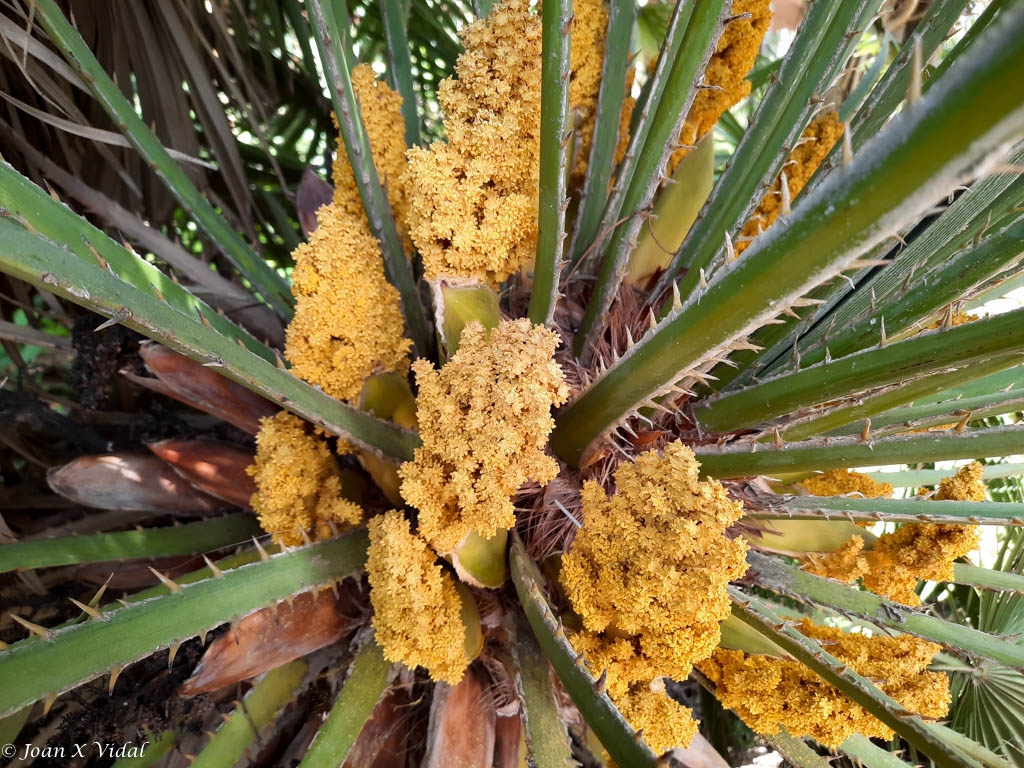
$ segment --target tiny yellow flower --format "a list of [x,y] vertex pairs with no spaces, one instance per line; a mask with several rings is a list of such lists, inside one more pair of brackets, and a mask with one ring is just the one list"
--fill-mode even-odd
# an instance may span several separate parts
[[549,409],[565,401],[569,393],[560,368],[552,359],[559,340],[554,332],[523,319],[503,322],[489,333],[475,320],[464,328],[457,353],[438,372],[429,361],[417,361],[414,366],[418,386],[417,417],[423,445],[400,470],[402,498],[419,510],[419,531],[440,554],[452,553],[471,531],[487,538],[514,525],[515,519],[511,495],[528,479],[545,484],[558,474],[558,464],[543,452],[554,424]]
[[[751,92],[751,84],[746,78],[756,61],[764,36],[768,29],[772,16],[769,0],[736,0],[732,5],[732,15],[737,18],[726,27],[719,40],[716,53],[710,59],[704,77],[704,84],[712,87],[698,90],[685,121],[679,140],[680,144],[693,146],[713,128],[724,112],[731,108]],[[669,166],[670,173],[690,150],[681,149],[672,154]],[[740,16],[749,13],[749,17]]]
[[[856,732],[874,738],[891,739],[894,732],[800,662],[733,650],[717,649],[712,657],[697,666],[716,687],[716,698],[736,713],[755,731],[768,735],[776,734],[783,726],[792,736],[813,738],[827,747],[834,748]],[[944,674],[924,671],[932,658],[940,649],[938,645],[906,635],[896,637],[847,634],[838,629],[817,626],[804,619],[800,631],[825,645],[828,652],[858,673],[876,682],[880,689],[909,710],[930,718],[944,717],[951,701],[948,678]]]
[[677,441],[666,446],[662,455],[652,450],[640,455],[634,463],[621,465],[614,475],[618,493],[609,497],[597,482],[587,481],[582,492],[584,522],[568,555],[563,557],[560,579],[573,608],[583,621],[584,631],[571,633],[570,642],[586,654],[595,675],[607,670],[609,694],[635,728],[645,728],[645,739],[657,751],[688,743],[697,729],[687,710],[650,691],[664,677],[685,679],[695,663],[709,656],[720,640],[719,624],[730,612],[727,583],[746,572],[745,545],[741,540],[727,538],[724,531],[744,513],[741,505],[730,499],[718,482],[698,480],[699,465],[691,449]]
[[293,273],[293,290],[297,299],[295,316],[286,331],[286,354],[296,375],[340,400],[352,400],[358,396],[365,380],[374,373],[388,372],[407,373],[410,342],[403,336],[404,324],[398,292],[386,280],[378,242],[370,233],[364,216],[356,217],[335,203],[318,210],[318,226],[307,243],[301,244],[295,253],[296,267]]
[[[804,131],[797,145],[790,154],[782,170],[786,176],[787,189],[791,199],[799,194],[842,135],[844,129],[836,112],[829,112],[814,119]],[[742,253],[759,233],[767,229],[779,217],[782,201],[781,174],[762,199],[757,210],[746,224],[740,238],[736,244],[736,253]]]
[[[403,176],[406,165],[406,148],[402,110],[402,97],[385,83],[376,80],[372,66],[360,63],[352,71],[351,76],[353,88],[359,102],[364,126],[371,146],[371,153],[378,176],[387,194],[399,232],[405,234],[408,205]],[[333,165],[334,202],[354,218],[364,218],[364,210],[344,144],[340,137]]]
[[370,599],[375,612],[372,621],[377,641],[388,660],[401,663],[413,670],[417,665],[426,668],[433,679],[458,684],[471,660],[466,655],[467,629],[463,616],[463,603],[453,578],[436,563],[436,556],[422,539],[411,533],[409,524],[400,512],[390,511],[369,520],[370,545],[367,557],[367,570],[371,588]]
[[[906,605],[919,605],[921,601],[915,590],[918,580],[948,581],[953,579],[953,562],[977,548],[979,540],[977,526],[949,524],[911,523],[879,538],[866,555],[870,571],[862,577],[864,586],[874,592]],[[981,481],[983,466],[975,462],[960,469],[956,476],[942,480],[935,498],[941,500],[980,501],[985,498],[985,491]]]
[[343,528],[358,525],[364,516],[360,505],[342,498],[340,481],[333,456],[325,442],[307,431],[305,421],[283,410],[275,416],[263,418],[257,440],[256,462],[246,470],[256,480],[257,490],[250,502],[264,530],[272,534],[278,543],[293,546],[303,542],[299,529],[321,536],[330,535],[326,523],[334,523]]
[[593,135],[596,109],[602,75],[608,17],[603,0],[575,0],[573,7],[573,19],[571,33],[571,74],[569,99],[576,132],[574,139],[576,155],[573,165],[572,187],[581,184],[587,167]]
[[856,494],[866,498],[887,498],[892,496],[894,488],[888,483],[877,483],[869,475],[842,469],[838,469],[809,477],[799,482],[813,495],[820,496],[835,496],[849,494]]
[[489,16],[470,25],[462,34],[464,52],[456,63],[456,78],[443,81],[437,94],[443,111],[447,143],[435,142],[429,149],[411,148],[404,186],[410,193],[409,232],[422,257],[428,281],[444,276],[476,278],[495,286],[533,259],[536,251],[539,168],[541,22],[530,10],[528,0],[506,0],[493,8]]
[[869,569],[868,561],[862,554],[865,542],[864,537],[853,535],[835,552],[808,555],[808,559],[804,566],[804,570],[819,576],[838,580],[847,583],[853,582],[866,574]]
[[[668,697],[664,691],[663,677],[677,677],[656,657],[639,650],[636,640],[619,637],[610,637],[585,630],[567,633],[573,649],[584,654],[585,663],[595,677],[605,674],[606,691],[624,717],[635,730],[643,730],[644,741],[658,754],[677,746],[688,745],[697,731],[698,722],[693,719],[691,710]],[[678,676],[685,679],[689,671]]]

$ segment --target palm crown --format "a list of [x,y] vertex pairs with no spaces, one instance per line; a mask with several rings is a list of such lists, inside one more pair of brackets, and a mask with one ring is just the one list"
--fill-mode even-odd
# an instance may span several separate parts
[[[222,161],[242,132],[259,136],[260,204],[236,177],[230,205],[205,196],[110,75],[54,0],[37,0],[25,21],[39,39],[17,37],[25,54],[89,94],[161,183],[161,195],[215,270],[138,220],[128,233],[154,257],[126,248],[6,163],[0,166],[0,266],[40,317],[74,303],[153,340],[135,352],[131,381],[215,415],[236,429],[197,422],[178,439],[149,441],[147,457],[53,412],[48,416],[76,436],[66,450],[34,454],[54,493],[91,507],[206,518],[181,525],[45,539],[18,517],[0,554],[6,572],[65,565],[212,553],[263,529],[253,546],[179,577],[153,569],[161,584],[112,605],[73,586],[75,613],[57,627],[24,610],[11,611],[8,630],[30,635],[0,647],[0,725],[14,734],[43,724],[58,695],[108,672],[111,693],[123,668],[167,647],[172,665],[182,643],[229,623],[180,692],[196,696],[263,673],[236,713],[204,744],[175,721],[157,735],[168,765],[180,754],[233,765],[263,726],[291,736],[278,754],[310,764],[417,764],[562,765],[569,759],[643,766],[694,740],[698,726],[673,683],[692,676],[796,765],[821,765],[831,749],[873,766],[895,764],[880,744],[891,739],[938,765],[1003,765],[1020,761],[1021,651],[1020,490],[1000,461],[938,472],[916,466],[1017,454],[1023,309],[979,318],[966,311],[1019,283],[1024,115],[1024,12],[1018,3],[993,1],[953,45],[967,3],[891,4],[877,0],[810,3],[785,55],[757,66],[772,14],[764,0],[705,0],[639,7],[631,0],[509,0],[452,6],[424,32],[435,3],[329,3],[287,4],[288,25],[254,33],[297,43],[310,78],[321,63],[340,139],[330,189],[269,148],[266,123],[247,111],[245,131],[220,122],[209,101],[195,114]],[[23,165],[80,202],[97,197],[24,137],[10,140]],[[216,85],[230,93],[244,21],[213,3],[227,62]],[[963,561],[978,546],[980,526],[1006,527],[992,569]],[[279,196],[292,183],[307,241],[296,246]],[[727,748],[715,726],[735,721],[708,698],[703,732]],[[629,39],[654,31],[658,55],[628,57]],[[111,232],[129,221],[111,205],[97,216]],[[404,709],[431,713],[420,725],[394,730]],[[888,480],[849,468],[905,466]],[[317,726],[288,725],[289,700]],[[313,128],[313,147],[325,139],[326,102]],[[894,487],[926,487],[917,498],[893,498]],[[460,739],[468,706],[476,739]]]

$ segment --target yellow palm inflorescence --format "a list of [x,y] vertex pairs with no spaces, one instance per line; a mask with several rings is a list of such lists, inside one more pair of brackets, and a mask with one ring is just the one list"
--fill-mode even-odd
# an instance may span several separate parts
[[[375,168],[380,181],[386,192],[400,233],[406,233],[408,206],[407,194],[403,181],[407,148],[405,140],[401,96],[375,77],[372,67],[361,63],[352,70],[352,86],[360,104],[361,115],[370,145]],[[343,207],[348,214],[355,218],[365,218],[362,201],[354,179],[352,170],[344,144],[340,140],[332,167],[335,187],[333,198],[335,204]]]
[[[334,165],[334,201],[317,212],[318,225],[307,243],[299,246],[294,253],[296,264],[292,277],[297,310],[287,330],[286,353],[294,374],[339,399],[349,401],[358,397],[364,381],[375,373],[407,373],[409,365],[408,355],[411,344],[404,336],[404,324],[399,295],[386,278],[379,244],[371,233],[344,146],[339,146]],[[360,101],[362,116],[370,140],[374,165],[388,193],[399,226],[405,221],[406,199],[401,180],[405,151],[400,97],[384,84],[376,81],[371,67],[364,64],[353,69],[353,86]]]
[[635,728],[643,728],[646,741],[657,751],[689,742],[697,728],[688,711],[657,691],[662,677],[684,678],[696,662],[708,657],[720,640],[719,624],[731,611],[726,585],[746,572],[745,544],[725,537],[725,530],[743,514],[742,505],[729,499],[724,488],[715,481],[698,481],[699,465],[690,449],[678,441],[667,446],[661,455],[654,451],[641,454],[634,463],[621,465],[615,475],[617,493],[609,498],[598,483],[590,481],[583,488],[584,523],[570,551],[562,560],[561,583],[583,623],[583,631],[572,633],[571,640],[597,674],[606,669],[609,694]]
[[[725,28],[720,38],[716,51],[709,60],[704,78],[705,87],[697,92],[679,138],[679,143],[685,146],[692,146],[711,131],[722,115],[750,93],[752,84],[746,78],[756,61],[764,37],[770,24],[772,14],[769,0],[736,0],[732,5],[732,14],[735,18]],[[669,165],[670,173],[691,150],[683,148],[673,153]]]
[[404,181],[405,189],[416,190],[410,201],[409,226],[412,240],[422,257],[427,279],[432,281],[445,276],[472,277],[495,286],[533,260],[536,251],[539,168],[541,37],[541,20],[530,12],[528,0],[508,0],[496,6],[488,17],[469,26],[462,35],[464,50],[456,65],[457,78],[443,81],[437,94],[442,107],[447,142],[434,142],[429,149],[414,148],[408,152],[409,165]]
[[572,186],[580,186],[586,171],[595,125],[595,118],[605,50],[605,36],[608,19],[608,13],[602,0],[580,0],[574,3],[571,36],[571,74],[569,99],[575,130],[574,141],[576,154],[572,167]]
[[[317,211],[317,229],[294,252],[293,290],[297,310],[287,329],[285,354],[295,375],[346,402],[357,399],[367,378],[376,373],[408,373],[411,342],[404,337],[404,323],[398,292],[387,282],[378,243],[370,231],[348,161],[342,147],[335,162],[335,200]],[[330,449],[324,440],[308,432],[299,418],[282,413],[272,420],[264,420],[257,442],[256,463],[249,469],[258,487],[251,504],[260,516],[261,525],[284,543],[299,544],[299,527],[316,535],[319,522],[328,521],[358,523],[364,514],[358,505],[339,499],[340,483]],[[393,204],[399,212],[404,198],[397,178],[404,161],[404,139],[401,133],[400,98],[384,85],[375,81],[370,67],[356,67],[353,78],[372,145],[374,161],[382,180],[386,180]],[[339,442],[338,452],[352,451],[352,447]]]
[[418,509],[420,532],[439,553],[451,553],[473,531],[486,538],[513,526],[515,519],[511,495],[528,479],[544,484],[558,475],[558,464],[543,451],[554,423],[549,409],[565,401],[568,393],[562,373],[553,357],[559,339],[554,332],[523,319],[503,322],[490,332],[474,321],[464,329],[457,354],[438,372],[429,362],[419,361],[414,366],[418,384],[417,417],[423,446],[416,451],[414,460],[401,466],[401,493],[407,502]]
[[799,482],[813,495],[822,496],[835,496],[847,494],[854,494],[867,498],[887,498],[891,496],[894,490],[891,484],[885,483],[878,483],[866,474],[843,469],[837,469],[809,477]]
[[[801,485],[813,495],[826,496],[852,495],[867,498],[887,498],[892,496],[894,489],[890,483],[879,483],[866,474],[843,469],[836,469],[801,480]],[[863,577],[868,572],[868,562],[862,555],[865,544],[864,537],[856,535],[847,540],[838,551],[808,555],[804,569],[813,574],[849,583]]]
[[287,330],[286,354],[296,375],[339,399],[348,401],[358,397],[365,380],[374,373],[389,372],[406,373],[409,365],[408,354],[411,344],[404,336],[404,324],[398,292],[387,282],[377,241],[370,233],[364,218],[354,218],[336,203],[319,209],[317,227],[307,244],[300,245],[295,254],[297,264],[293,274],[293,289],[297,299],[295,315]]
[[[977,526],[921,523],[910,523],[902,526],[892,533],[882,536],[866,554],[869,570],[863,579],[864,586],[879,594],[907,605],[919,605],[921,601],[915,590],[918,580],[948,581],[953,579],[953,562],[977,548],[978,538]],[[935,500],[981,501],[986,497],[981,479],[983,467],[975,462],[960,469],[956,476],[942,480]]]
[[465,650],[467,628],[463,621],[463,604],[452,576],[436,563],[436,556],[422,539],[411,532],[409,524],[400,512],[391,511],[369,520],[370,544],[367,563],[374,617],[372,621],[377,641],[388,660],[401,663],[412,669],[422,666],[430,672],[432,678],[454,684],[459,682],[470,662]]
[[257,514],[262,528],[273,535],[276,542],[286,545],[299,545],[303,540],[300,530],[326,537],[330,535],[329,522],[341,528],[358,525],[363,519],[363,510],[358,504],[344,499],[334,460],[326,443],[315,435],[308,432],[306,423],[296,416],[283,411],[275,416],[263,419],[257,441],[258,450],[255,463],[247,469],[258,487],[250,503]]
[[[837,112],[830,111],[814,119],[803,133],[797,145],[790,154],[781,172],[785,175],[786,193],[791,200],[800,193],[843,134],[844,126],[839,122]],[[759,233],[769,228],[782,212],[783,194],[782,185],[783,181],[781,173],[762,199],[757,209],[745,226],[735,247],[737,254],[742,253]]]
[[[710,659],[697,666],[716,687],[716,697],[760,734],[773,735],[784,727],[792,736],[813,738],[824,746],[835,748],[855,733],[885,739],[892,739],[893,731],[799,662],[735,650],[718,649]],[[940,649],[939,645],[905,635],[896,637],[849,634],[838,629],[818,626],[805,619],[800,626],[801,632],[825,645],[827,651],[859,674],[877,682],[880,689],[910,711],[932,718],[944,717],[951,701],[948,678],[944,674],[924,671],[932,658]]]
[[862,554],[865,544],[864,537],[854,534],[839,549],[833,552],[808,554],[808,559],[804,566],[804,570],[821,577],[834,579],[846,583],[850,583],[868,574],[869,566],[867,560]]
[[[864,537],[854,535],[836,552],[809,555],[804,569],[816,575],[849,583],[861,578],[863,586],[878,594],[906,605],[920,605],[921,601],[915,590],[919,580],[948,581],[953,578],[953,562],[978,547],[977,526],[968,525],[922,523],[910,523],[880,537],[866,550]],[[866,475],[839,470],[802,481],[803,485],[820,496],[854,492],[867,497],[884,497],[892,494],[892,486],[877,484]],[[956,476],[942,480],[935,496],[936,500],[982,501],[986,496],[981,482],[982,466],[976,462],[960,469]]]

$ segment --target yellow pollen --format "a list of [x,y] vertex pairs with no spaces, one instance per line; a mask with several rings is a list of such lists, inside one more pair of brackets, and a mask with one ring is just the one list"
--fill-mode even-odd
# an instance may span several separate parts
[[503,322],[489,333],[475,320],[464,328],[457,353],[438,372],[429,361],[417,361],[414,366],[418,386],[417,417],[423,445],[400,470],[402,498],[419,510],[419,531],[440,554],[452,553],[472,531],[488,539],[500,530],[509,530],[516,521],[511,496],[527,479],[545,484],[558,474],[558,464],[543,452],[554,423],[549,409],[565,401],[568,393],[560,367],[552,359],[559,340],[554,332],[523,319]]
[[263,418],[257,440],[256,462],[246,470],[256,480],[257,490],[250,502],[264,530],[273,534],[276,542],[290,546],[300,545],[303,540],[300,530],[309,532],[313,538],[330,536],[328,523],[333,523],[343,528],[357,525],[362,521],[363,511],[359,505],[342,498],[340,480],[333,457],[326,443],[307,431],[307,424],[295,415],[282,411],[275,416]]
[[470,25],[462,34],[464,52],[456,63],[456,78],[443,81],[437,94],[443,111],[447,143],[434,142],[429,149],[413,148],[408,153],[409,165],[403,184],[410,193],[409,229],[413,241],[422,256],[427,279],[432,281],[444,276],[476,278],[496,286],[533,259],[536,251],[539,168],[541,20],[530,12],[528,0],[506,0],[493,8],[489,16]]
[[609,694],[635,728],[643,728],[650,747],[660,751],[689,741],[696,729],[688,711],[649,689],[660,677],[686,678],[695,662],[707,658],[720,640],[719,622],[730,613],[727,583],[746,572],[745,543],[725,537],[725,530],[744,513],[740,504],[729,499],[719,482],[698,480],[699,465],[691,449],[677,441],[665,447],[663,455],[651,450],[638,456],[634,463],[621,465],[614,475],[618,493],[609,497],[598,483],[589,480],[582,489],[584,522],[568,555],[563,557],[560,581],[585,630],[571,635],[573,646],[586,652],[595,675],[608,668]]
[[470,662],[464,649],[466,630],[462,617],[462,603],[453,578],[436,563],[436,556],[423,540],[411,533],[409,525],[400,512],[390,511],[369,521],[370,546],[367,557],[367,570],[371,587],[370,598],[374,609],[373,626],[385,658],[413,669],[418,666],[426,668],[434,680],[443,680],[453,685],[459,682]]

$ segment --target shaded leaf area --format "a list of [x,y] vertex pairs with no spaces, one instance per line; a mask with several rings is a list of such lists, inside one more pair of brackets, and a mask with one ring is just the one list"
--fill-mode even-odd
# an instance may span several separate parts
[[[62,3],[63,11],[74,11],[79,33],[127,98],[137,101],[141,117],[164,146],[194,160],[182,163],[188,177],[206,197],[215,201],[230,226],[280,264],[287,264],[298,237],[290,201],[306,164],[323,156],[333,132],[313,57],[309,56],[301,3],[209,3],[180,0],[155,6]],[[182,222],[179,206],[160,178],[134,152],[115,140],[122,132],[90,95],[86,81],[55,51],[29,2],[12,2],[5,7],[0,31],[7,44],[0,49],[9,108],[4,118],[12,131],[0,131],[0,153],[34,180],[50,179],[62,193],[107,226],[120,226],[103,203],[114,202],[122,214],[148,224],[158,238],[162,230],[176,230]],[[193,235],[185,248],[224,268],[224,262],[202,237]],[[32,136],[32,152],[17,141],[16,135]],[[53,166],[70,175],[51,174]]]
[[220,577],[185,586],[168,584],[169,592],[158,599],[136,603],[104,613],[102,619],[53,630],[45,630],[0,652],[0,712],[7,714],[38,699],[64,690],[109,672],[116,678],[122,668],[162,646],[182,641],[263,606],[317,586],[341,580],[363,568],[367,538],[364,533],[326,542],[228,571]]
[[303,660],[295,660],[276,668],[259,681],[231,715],[225,717],[223,724],[191,763],[202,768],[214,768],[235,763],[259,741],[262,733],[299,691],[308,670],[308,664]]
[[[301,765],[313,768],[318,765],[349,765],[345,758],[357,757],[372,760],[377,756],[360,736],[371,719],[387,720],[387,716],[384,711],[376,711],[389,700],[383,698],[387,687],[392,665],[384,659],[380,649],[372,639],[367,639],[352,665],[344,685],[323,725],[318,731],[314,740]],[[357,762],[352,765],[371,764],[370,762]],[[372,725],[365,733],[373,733]],[[358,751],[362,746],[364,753]]]

